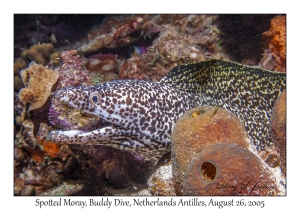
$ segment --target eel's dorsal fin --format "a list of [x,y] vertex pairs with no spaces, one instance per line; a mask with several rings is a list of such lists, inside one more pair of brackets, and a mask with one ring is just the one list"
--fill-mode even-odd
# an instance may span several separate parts
[[220,99],[228,103],[232,103],[232,101],[244,98],[246,101],[249,96],[258,99],[263,96],[268,102],[269,100],[272,107],[276,99],[279,95],[286,87],[286,74],[284,73],[271,71],[259,68],[253,67],[219,59],[212,59],[204,61],[185,65],[180,65],[173,68],[165,77],[160,80],[160,82],[167,84],[174,88],[188,92],[204,94],[212,97],[218,100]]

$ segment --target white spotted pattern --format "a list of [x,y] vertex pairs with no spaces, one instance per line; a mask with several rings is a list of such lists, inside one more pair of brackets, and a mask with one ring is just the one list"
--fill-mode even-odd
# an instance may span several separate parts
[[201,105],[218,106],[223,107],[242,119],[248,132],[258,149],[271,143],[268,137],[268,127],[272,109],[277,98],[285,87],[285,74],[250,67],[227,61],[212,59],[212,60],[186,65],[177,66],[165,77],[159,82],[131,80],[121,80],[106,82],[96,86],[71,87],[58,90],[55,94],[55,98],[84,112],[99,116],[106,123],[106,127],[99,127],[92,131],[79,133],[70,131],[52,131],[49,135],[52,140],[72,144],[93,144],[109,146],[120,149],[133,151],[144,154],[147,158],[158,157],[170,150],[172,130],[178,118],[186,111]]

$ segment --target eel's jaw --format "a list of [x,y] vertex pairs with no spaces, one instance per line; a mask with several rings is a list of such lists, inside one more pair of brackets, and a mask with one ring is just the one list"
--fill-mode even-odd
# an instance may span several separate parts
[[55,142],[63,144],[69,144],[92,145],[98,145],[107,146],[126,151],[130,151],[144,158],[143,159],[151,161],[154,166],[162,156],[163,154],[158,151],[153,153],[146,152],[148,147],[152,145],[147,145],[139,141],[133,137],[134,135],[131,130],[113,126],[107,126],[91,131],[87,132],[80,130],[58,131],[51,131],[48,136],[49,139]]
[[48,134],[48,138],[52,141],[60,143],[72,143],[72,141],[71,140],[76,136],[83,134],[84,132],[80,130],[70,130],[68,131],[52,131]]
[[59,143],[76,144],[85,144],[92,139],[93,135],[97,133],[102,132],[101,136],[105,136],[104,134],[107,129],[111,130],[111,128],[116,126],[104,120],[100,119],[100,120],[94,122],[90,124],[84,126],[77,129],[75,129],[63,131],[54,130],[49,132],[48,137],[51,141],[54,141]]
[[[52,131],[48,134],[48,138],[52,141],[60,143],[69,144],[73,144],[92,145],[103,145],[105,146],[110,140],[114,141],[112,140],[114,139],[110,139],[113,133],[114,127],[112,126],[107,126],[105,127],[90,131],[79,130],[57,131]],[[114,137],[117,138],[119,137]]]

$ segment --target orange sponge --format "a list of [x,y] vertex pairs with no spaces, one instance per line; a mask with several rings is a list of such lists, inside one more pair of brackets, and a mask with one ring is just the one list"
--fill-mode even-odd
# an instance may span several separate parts
[[264,32],[263,35],[265,39],[269,40],[268,47],[271,51],[271,53],[276,62],[275,67],[275,71],[279,71],[284,72],[286,71],[286,16],[275,16],[271,21],[271,25],[269,31]]

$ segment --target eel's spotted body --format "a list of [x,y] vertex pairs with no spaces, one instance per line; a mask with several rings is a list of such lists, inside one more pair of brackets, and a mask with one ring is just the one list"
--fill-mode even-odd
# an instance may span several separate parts
[[238,116],[244,123],[246,129],[258,150],[273,143],[268,138],[269,125],[272,109],[277,98],[286,86],[286,78],[285,73],[279,73],[221,60],[213,59],[192,64],[178,66],[172,69],[167,76],[158,82],[131,80],[118,80],[103,83],[97,86],[90,86],[72,87],[61,89],[54,93],[54,97],[67,104],[84,112],[100,116],[102,123],[95,124],[92,131],[79,130],[63,131],[51,131],[49,137],[54,141],[71,144],[91,144],[109,146],[120,149],[133,151],[142,154],[148,158],[155,159],[170,151],[172,130],[178,118],[186,111],[199,106],[206,105],[223,107]]

